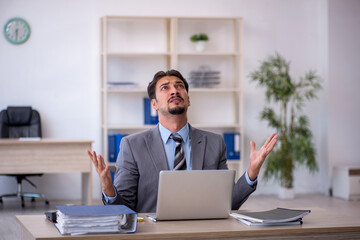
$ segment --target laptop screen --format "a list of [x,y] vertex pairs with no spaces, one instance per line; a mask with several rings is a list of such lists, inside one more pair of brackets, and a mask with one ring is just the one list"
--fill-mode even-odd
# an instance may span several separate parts
[[156,220],[163,220],[200,219],[225,218],[229,216],[231,210],[232,194],[234,184],[235,172],[234,170],[193,170],[191,171],[161,171],[160,174],[158,196],[157,205]]

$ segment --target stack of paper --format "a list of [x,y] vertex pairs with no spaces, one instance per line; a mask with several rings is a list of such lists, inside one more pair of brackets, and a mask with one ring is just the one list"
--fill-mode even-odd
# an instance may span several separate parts
[[199,88],[203,87],[208,88],[214,87],[214,86],[219,84],[220,82],[220,72],[218,71],[211,71],[209,67],[203,66],[202,65],[198,71],[191,71],[190,74],[190,86],[192,87]]
[[281,208],[277,208],[272,210],[266,211],[257,212],[235,213],[229,214],[234,218],[248,225],[260,225],[264,226],[279,225],[287,225],[302,224],[302,218],[311,212],[308,210],[298,210]]
[[57,206],[57,222],[55,225],[62,235],[68,234],[75,235],[97,233],[131,233],[136,232],[137,222],[137,213],[123,205],[102,205],[100,206]]
[[133,88],[137,87],[137,84],[134,82],[127,82],[123,81],[117,82],[112,82],[108,81],[107,83],[107,87],[110,88]]

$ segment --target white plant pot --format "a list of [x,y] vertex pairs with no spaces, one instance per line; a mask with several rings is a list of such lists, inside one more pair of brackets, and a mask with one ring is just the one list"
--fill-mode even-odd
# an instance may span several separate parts
[[295,195],[294,193],[294,189],[292,188],[288,188],[280,187],[278,194],[279,199],[287,200],[290,199],[294,199]]
[[206,41],[198,41],[195,43],[195,47],[196,51],[201,52],[202,52],[206,49],[205,48]]

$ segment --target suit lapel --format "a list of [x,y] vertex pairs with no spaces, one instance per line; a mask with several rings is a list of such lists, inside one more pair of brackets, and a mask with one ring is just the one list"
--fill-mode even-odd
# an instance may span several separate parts
[[164,147],[161,138],[158,126],[153,128],[148,132],[148,134],[144,136],[148,152],[149,152],[150,157],[158,172],[162,170],[169,170],[168,164]]
[[204,157],[205,151],[206,141],[206,137],[199,132],[196,128],[192,128],[189,124],[190,129],[191,145],[191,153],[192,169],[195,170],[202,170],[203,168]]

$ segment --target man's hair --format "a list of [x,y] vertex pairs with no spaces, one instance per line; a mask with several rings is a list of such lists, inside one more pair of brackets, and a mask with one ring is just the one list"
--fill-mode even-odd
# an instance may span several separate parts
[[188,92],[189,88],[189,86],[186,80],[179,71],[173,69],[165,72],[164,71],[160,71],[155,74],[152,81],[150,82],[149,83],[147,89],[148,95],[150,99],[156,99],[156,95],[155,90],[156,92],[155,86],[156,88],[156,83],[162,78],[166,76],[174,76],[178,78],[184,83],[186,91]]

